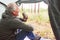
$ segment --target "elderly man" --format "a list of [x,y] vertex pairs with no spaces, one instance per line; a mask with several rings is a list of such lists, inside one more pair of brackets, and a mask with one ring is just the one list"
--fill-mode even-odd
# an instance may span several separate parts
[[8,7],[4,13],[3,12],[2,19],[0,21],[0,40],[16,40],[15,36],[16,36],[14,32],[17,30],[15,29],[22,29],[22,31],[27,32],[33,31],[33,28],[32,27],[27,25],[23,23],[22,22],[19,18],[15,17],[18,16],[19,9],[17,5],[14,3],[10,3],[8,6]]

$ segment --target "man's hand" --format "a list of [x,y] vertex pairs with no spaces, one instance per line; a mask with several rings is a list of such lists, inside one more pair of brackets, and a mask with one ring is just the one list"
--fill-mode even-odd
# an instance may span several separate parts
[[24,20],[27,21],[28,17],[25,13],[22,13],[23,17]]

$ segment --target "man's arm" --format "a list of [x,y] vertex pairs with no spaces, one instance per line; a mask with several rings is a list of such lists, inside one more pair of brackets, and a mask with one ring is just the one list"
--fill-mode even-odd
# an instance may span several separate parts
[[26,22],[28,20],[21,18],[19,18],[22,22]]
[[9,22],[9,25],[11,29],[18,29],[19,28],[25,31],[33,31],[33,28],[30,26],[25,24],[21,21],[18,19],[13,19],[13,20]]

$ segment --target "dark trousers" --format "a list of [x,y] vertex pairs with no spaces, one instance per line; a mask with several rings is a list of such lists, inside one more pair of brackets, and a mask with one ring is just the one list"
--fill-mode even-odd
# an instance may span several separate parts
[[16,36],[16,40],[24,40],[24,39],[27,35],[29,39],[34,40],[35,38],[34,34],[32,32],[20,31]]

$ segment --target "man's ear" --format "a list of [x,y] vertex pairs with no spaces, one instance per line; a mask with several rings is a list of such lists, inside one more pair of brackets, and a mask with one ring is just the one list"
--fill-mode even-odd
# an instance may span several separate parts
[[12,13],[13,16],[18,16],[18,12],[17,14],[14,10]]

